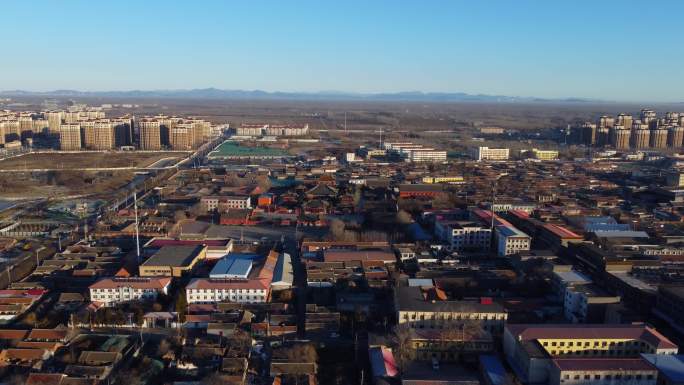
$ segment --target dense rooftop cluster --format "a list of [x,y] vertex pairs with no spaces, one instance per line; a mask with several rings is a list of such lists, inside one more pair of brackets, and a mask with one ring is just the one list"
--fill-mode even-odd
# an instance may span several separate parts
[[[306,124],[244,124],[212,153],[208,150],[162,174],[142,175],[134,197],[107,199],[93,210],[70,216],[42,202],[15,211],[11,219],[0,223],[0,245],[5,273],[0,275],[0,371],[1,378],[31,384],[178,383],[273,384],[473,384],[480,383],[657,385],[681,382],[684,365],[677,345],[684,331],[684,172],[678,155],[619,156],[612,154],[569,160],[554,150],[533,149],[512,160],[508,149],[477,145],[468,157],[451,158],[447,151],[394,138],[381,145],[369,142],[358,148],[341,141],[268,137],[311,135]],[[156,126],[161,117],[138,121]],[[303,143],[313,148],[292,151]]]

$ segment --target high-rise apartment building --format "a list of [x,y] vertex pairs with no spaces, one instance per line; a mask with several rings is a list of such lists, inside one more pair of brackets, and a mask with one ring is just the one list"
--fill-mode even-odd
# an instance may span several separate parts
[[667,141],[668,133],[667,129],[661,129],[660,128],[651,130],[650,139],[650,147],[655,148],[667,148]]
[[615,120],[613,117],[609,116],[602,116],[598,119],[597,126],[600,128],[612,128],[615,124]]
[[677,126],[673,125],[668,128],[668,147],[673,148],[678,148],[683,146],[684,138],[684,127]]
[[124,146],[133,145],[134,141],[134,135],[133,131],[134,125],[134,118],[127,116],[116,118],[111,120],[115,127],[116,137],[116,146]]
[[83,144],[86,149],[97,150],[107,150],[116,148],[116,136],[115,125],[111,122],[107,120],[102,120],[98,121],[86,121],[81,123],[83,134],[84,142]]
[[677,112],[667,112],[665,116],[665,119],[666,125],[678,125],[680,120],[681,114]]
[[601,127],[597,128],[597,137],[596,142],[598,146],[605,146],[609,144],[610,144],[610,128],[606,127]]
[[79,124],[73,124],[67,123],[65,124],[61,124],[59,129],[60,149],[66,151],[80,150],[82,145],[81,136],[81,128]]
[[630,145],[631,130],[623,126],[614,125],[611,129],[611,144],[614,148],[619,149],[629,149]]
[[174,125],[174,127],[170,129],[169,140],[170,138],[170,145],[173,150],[189,150],[193,148],[194,142],[194,127],[192,123],[179,123]]
[[641,122],[646,124],[652,129],[657,128],[657,122],[658,124],[657,116],[656,112],[654,110],[646,109],[642,109],[640,113],[640,118]]
[[632,130],[631,139],[631,145],[633,148],[640,149],[648,148],[650,144],[650,129],[641,127]]
[[617,116],[617,118],[615,124],[618,125],[622,126],[626,128],[632,128],[633,118],[632,116],[627,114],[622,113]]
[[139,133],[139,148],[142,150],[161,150],[162,146],[161,137],[161,126],[160,121],[149,119],[142,119],[137,122]]
[[580,129],[582,143],[589,146],[597,144],[597,125],[589,122],[585,122]]
[[48,122],[49,132],[52,133],[59,133],[59,131],[61,124],[64,112],[62,111],[48,111],[43,114],[45,118]]

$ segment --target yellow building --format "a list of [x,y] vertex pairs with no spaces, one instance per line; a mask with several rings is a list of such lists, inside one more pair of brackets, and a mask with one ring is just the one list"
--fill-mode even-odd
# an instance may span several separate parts
[[533,155],[535,159],[542,160],[557,160],[559,155],[559,152],[555,150],[541,150],[534,148],[532,150],[532,155]]
[[424,297],[424,293],[420,287],[395,287],[395,300],[398,324],[414,329],[434,329],[443,330],[461,326],[464,322],[478,324],[484,331],[496,336],[502,333],[507,317],[505,309],[500,305],[491,301],[449,300],[441,300],[429,301]]
[[641,353],[666,355],[677,354],[679,347],[654,329],[644,325],[632,324],[545,324],[534,325],[516,324],[506,326],[503,338],[504,353],[510,365],[518,369],[518,376],[523,383],[549,383],[549,373],[554,361],[566,359],[603,360],[630,359],[639,358]]
[[463,176],[427,176],[422,178],[422,182],[428,184],[446,183],[453,184],[463,183],[464,181]]
[[428,361],[435,359],[442,361],[457,361],[465,356],[477,357],[481,354],[494,351],[494,341],[491,334],[478,330],[474,331],[468,331],[461,327],[454,327],[456,328],[444,330],[424,329],[410,329],[410,355],[412,359],[422,361]]
[[200,245],[184,245],[180,246],[172,245],[168,245],[162,247],[139,267],[139,275],[145,277],[153,276],[180,277],[185,273],[190,272],[199,261],[206,258],[206,246]]

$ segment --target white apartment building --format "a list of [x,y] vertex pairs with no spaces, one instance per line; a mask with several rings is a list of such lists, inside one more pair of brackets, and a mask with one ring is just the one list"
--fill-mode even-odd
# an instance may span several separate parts
[[447,157],[447,152],[445,151],[430,149],[415,149],[408,152],[407,161],[414,162],[442,162],[446,161]]
[[239,209],[245,209],[251,207],[251,198],[248,196],[225,196],[220,204],[228,208]]
[[447,152],[442,150],[437,150],[433,148],[424,146],[420,144],[415,144],[411,142],[386,142],[382,145],[384,149],[401,155],[407,162],[439,162],[446,161],[447,156]]
[[475,249],[482,250],[486,250],[490,249],[491,237],[491,229],[483,226],[476,222],[468,221],[437,221],[435,224],[435,232],[437,237],[443,241],[447,242],[453,250]]
[[228,209],[242,209],[251,208],[251,198],[248,196],[206,196],[201,198],[201,204],[204,209],[209,212],[210,211]]
[[91,301],[103,303],[106,307],[117,303],[142,300],[155,300],[159,294],[168,294],[168,289],[171,282],[171,277],[165,277],[160,278],[152,277],[143,277],[121,278],[113,277],[115,278],[104,278],[98,281],[89,287],[90,297]]
[[643,358],[615,359],[617,358],[598,359],[566,358],[554,360],[549,371],[549,385],[590,385],[599,384],[622,385],[653,385],[657,384],[658,370]]
[[473,157],[478,161],[490,160],[493,161],[499,161],[508,160],[510,152],[508,148],[492,148],[480,146],[481,147],[476,147],[473,151]]
[[531,246],[531,237],[516,228],[512,226],[501,225],[496,227],[497,254],[500,256],[505,256],[515,254],[521,251],[529,251]]
[[609,304],[619,304],[621,297],[609,295],[601,290],[589,284],[587,285],[580,285],[568,287],[565,292],[564,303],[564,316],[569,322],[576,323],[595,322],[596,313],[600,311],[599,320],[605,312],[605,306]]
[[269,301],[270,283],[268,280],[256,279],[214,279],[198,278],[193,280],[186,286],[186,296],[188,304],[197,303],[209,303],[226,302],[249,303],[260,303]]

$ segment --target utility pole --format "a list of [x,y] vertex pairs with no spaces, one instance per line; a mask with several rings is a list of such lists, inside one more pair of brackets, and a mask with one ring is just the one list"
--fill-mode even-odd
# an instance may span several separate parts
[[87,243],[88,237],[88,228],[87,207],[87,203],[83,203],[83,204],[80,209],[81,211],[80,216],[82,221],[83,220],[84,222],[84,238]]
[[498,178],[493,182],[492,187],[492,201],[490,209],[491,219],[491,225],[490,229],[492,233],[491,235],[493,240],[494,222],[494,208],[496,196],[496,187],[498,179]]
[[137,192],[134,190],[133,194],[134,204],[135,227],[136,243],[136,255],[138,264],[140,264],[140,252],[139,231],[138,213],[137,206]]

